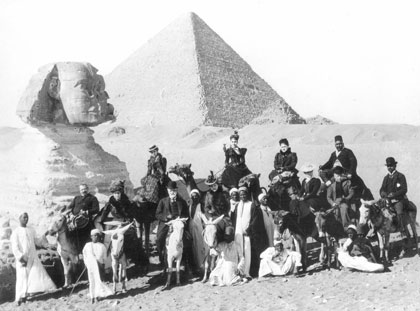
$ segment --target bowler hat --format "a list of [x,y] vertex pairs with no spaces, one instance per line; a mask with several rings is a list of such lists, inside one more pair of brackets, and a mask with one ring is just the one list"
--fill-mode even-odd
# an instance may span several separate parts
[[157,146],[155,145],[154,145],[149,148],[149,152],[152,152],[156,150],[157,152],[159,150]]
[[175,190],[178,189],[177,184],[175,181],[170,181],[167,186],[167,188],[171,190]]
[[389,157],[387,158],[386,159],[386,164],[384,165],[389,166],[395,166],[398,162],[397,163],[393,157]]

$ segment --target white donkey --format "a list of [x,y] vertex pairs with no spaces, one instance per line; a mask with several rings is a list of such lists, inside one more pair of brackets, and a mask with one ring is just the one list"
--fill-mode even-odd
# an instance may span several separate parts
[[204,284],[208,280],[209,274],[215,267],[215,260],[217,256],[217,251],[216,253],[215,249],[218,243],[217,236],[217,224],[225,217],[222,215],[217,218],[213,220],[208,220],[203,214],[201,218],[205,226],[203,232],[203,240],[207,245],[204,262],[205,266],[204,267],[204,275],[202,281]]
[[170,227],[166,241],[166,254],[168,267],[167,276],[167,281],[162,289],[165,289],[169,287],[171,282],[172,268],[173,263],[176,259],[176,285],[179,286],[180,284],[180,267],[183,251],[183,235],[185,223],[188,218],[178,218],[165,223]]
[[113,276],[113,292],[115,295],[117,287],[117,283],[122,283],[122,292],[124,293],[126,292],[127,272],[126,274],[127,264],[127,259],[125,254],[123,250],[124,242],[124,233],[131,227],[133,223],[128,224],[128,225],[114,229],[105,231],[103,233],[111,238],[111,256]]

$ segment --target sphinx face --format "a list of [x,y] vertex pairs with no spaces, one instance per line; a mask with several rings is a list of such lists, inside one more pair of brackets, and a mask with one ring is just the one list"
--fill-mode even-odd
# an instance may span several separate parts
[[88,63],[65,62],[45,66],[40,69],[37,75],[32,78],[19,103],[17,111],[18,115],[25,121],[30,123],[35,122],[60,123],[75,125],[91,126],[99,124],[106,121],[114,119],[113,114],[114,110],[111,104],[107,103],[109,97],[105,89],[105,83],[103,77],[97,74],[97,69]]

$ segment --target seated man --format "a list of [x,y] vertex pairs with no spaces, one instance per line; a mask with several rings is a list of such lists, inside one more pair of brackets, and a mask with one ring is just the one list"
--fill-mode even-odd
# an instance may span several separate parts
[[346,178],[350,180],[356,193],[359,198],[362,194],[366,187],[362,179],[358,176],[357,171],[357,160],[352,150],[345,148],[342,136],[338,134],[335,138],[335,143],[336,151],[332,152],[332,153],[329,159],[325,164],[320,166],[320,176],[324,183],[328,186],[334,182],[333,178],[333,171],[334,167],[338,166],[342,167],[344,171],[342,178]]
[[93,195],[89,193],[89,189],[87,184],[80,184],[79,188],[80,194],[74,198],[70,204],[67,209],[71,214],[71,216],[75,216],[83,214],[84,216],[88,217],[90,225],[92,221],[94,215],[96,215],[99,211],[99,203],[97,198]]
[[[160,200],[156,212],[156,217],[158,220],[158,227],[156,239],[156,244],[159,256],[160,262],[163,266],[164,262],[164,251],[166,239],[170,227],[166,225],[166,222],[178,218],[188,218],[189,211],[188,210],[188,206],[185,200],[181,198],[178,194],[178,188],[176,182],[172,181],[169,182],[167,187],[169,196],[164,198]],[[184,237],[190,224],[185,224]]]
[[359,271],[368,272],[380,272],[384,270],[384,266],[382,264],[378,264],[374,255],[372,246],[368,240],[363,236],[363,231],[361,226],[356,227],[353,225],[348,225],[347,232],[348,238],[338,252],[338,259],[343,266],[347,268],[354,269]]
[[407,184],[405,176],[401,173],[396,170],[397,163],[393,157],[387,157],[385,166],[387,166],[388,174],[384,177],[382,185],[380,189],[380,194],[381,198],[387,199],[390,204],[395,210],[397,214],[399,230],[403,237],[407,237],[406,228],[404,223],[403,210],[404,205],[408,201],[406,197],[407,189]]
[[274,240],[274,247],[270,247],[265,250],[260,256],[261,260],[259,270],[259,277],[272,276],[282,276],[290,274],[297,273],[297,269],[302,266],[301,261],[301,254],[298,252],[289,250],[285,248],[280,240]]
[[334,177],[334,181],[327,191],[327,199],[329,203],[335,210],[337,220],[340,221],[345,229],[351,224],[350,214],[350,201],[354,194],[353,188],[351,186],[351,181],[345,178],[344,177],[344,169],[340,166],[336,166],[333,170]]

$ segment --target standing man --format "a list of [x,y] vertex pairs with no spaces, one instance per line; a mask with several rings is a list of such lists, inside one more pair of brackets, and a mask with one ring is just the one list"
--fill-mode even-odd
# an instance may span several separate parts
[[[168,184],[167,188],[169,196],[164,198],[160,200],[156,212],[156,217],[158,220],[158,227],[156,240],[157,248],[159,255],[160,262],[163,266],[164,262],[164,257],[163,257],[166,238],[168,233],[169,228],[165,223],[169,221],[178,218],[188,218],[189,211],[188,210],[188,206],[185,200],[181,198],[178,194],[178,190],[176,182],[170,181]],[[185,226],[184,237],[188,227],[188,222]]]
[[111,295],[112,291],[102,282],[102,277],[105,267],[106,253],[106,249],[104,245],[99,241],[100,231],[97,229],[93,229],[91,232],[91,236],[92,242],[87,242],[83,249],[83,254],[84,262],[86,266],[88,272],[89,286],[89,293],[92,303],[95,303],[95,301],[99,301],[99,298],[105,297]]
[[30,293],[42,292],[56,289],[55,285],[47,273],[39,259],[35,248],[35,244],[41,244],[39,239],[37,241],[35,230],[32,228],[27,227],[28,219],[28,213],[22,213],[19,218],[20,226],[14,230],[11,236],[11,244],[13,253],[16,259],[16,293],[15,300],[18,306],[23,302],[26,302],[27,296]]
[[403,214],[403,207],[407,200],[406,194],[408,190],[406,179],[404,175],[396,170],[397,163],[393,157],[387,157],[386,160],[386,166],[389,173],[384,177],[382,185],[380,189],[380,194],[381,198],[388,200],[391,206],[393,206],[396,211],[398,219],[399,230],[404,238],[407,237]]
[[349,216],[350,201],[353,197],[354,191],[351,185],[351,181],[345,178],[344,173],[344,169],[340,166],[336,166],[333,170],[334,181],[327,191],[327,199],[331,206],[337,210],[335,212],[337,220],[341,222],[345,230],[346,230],[351,223],[350,214]]

